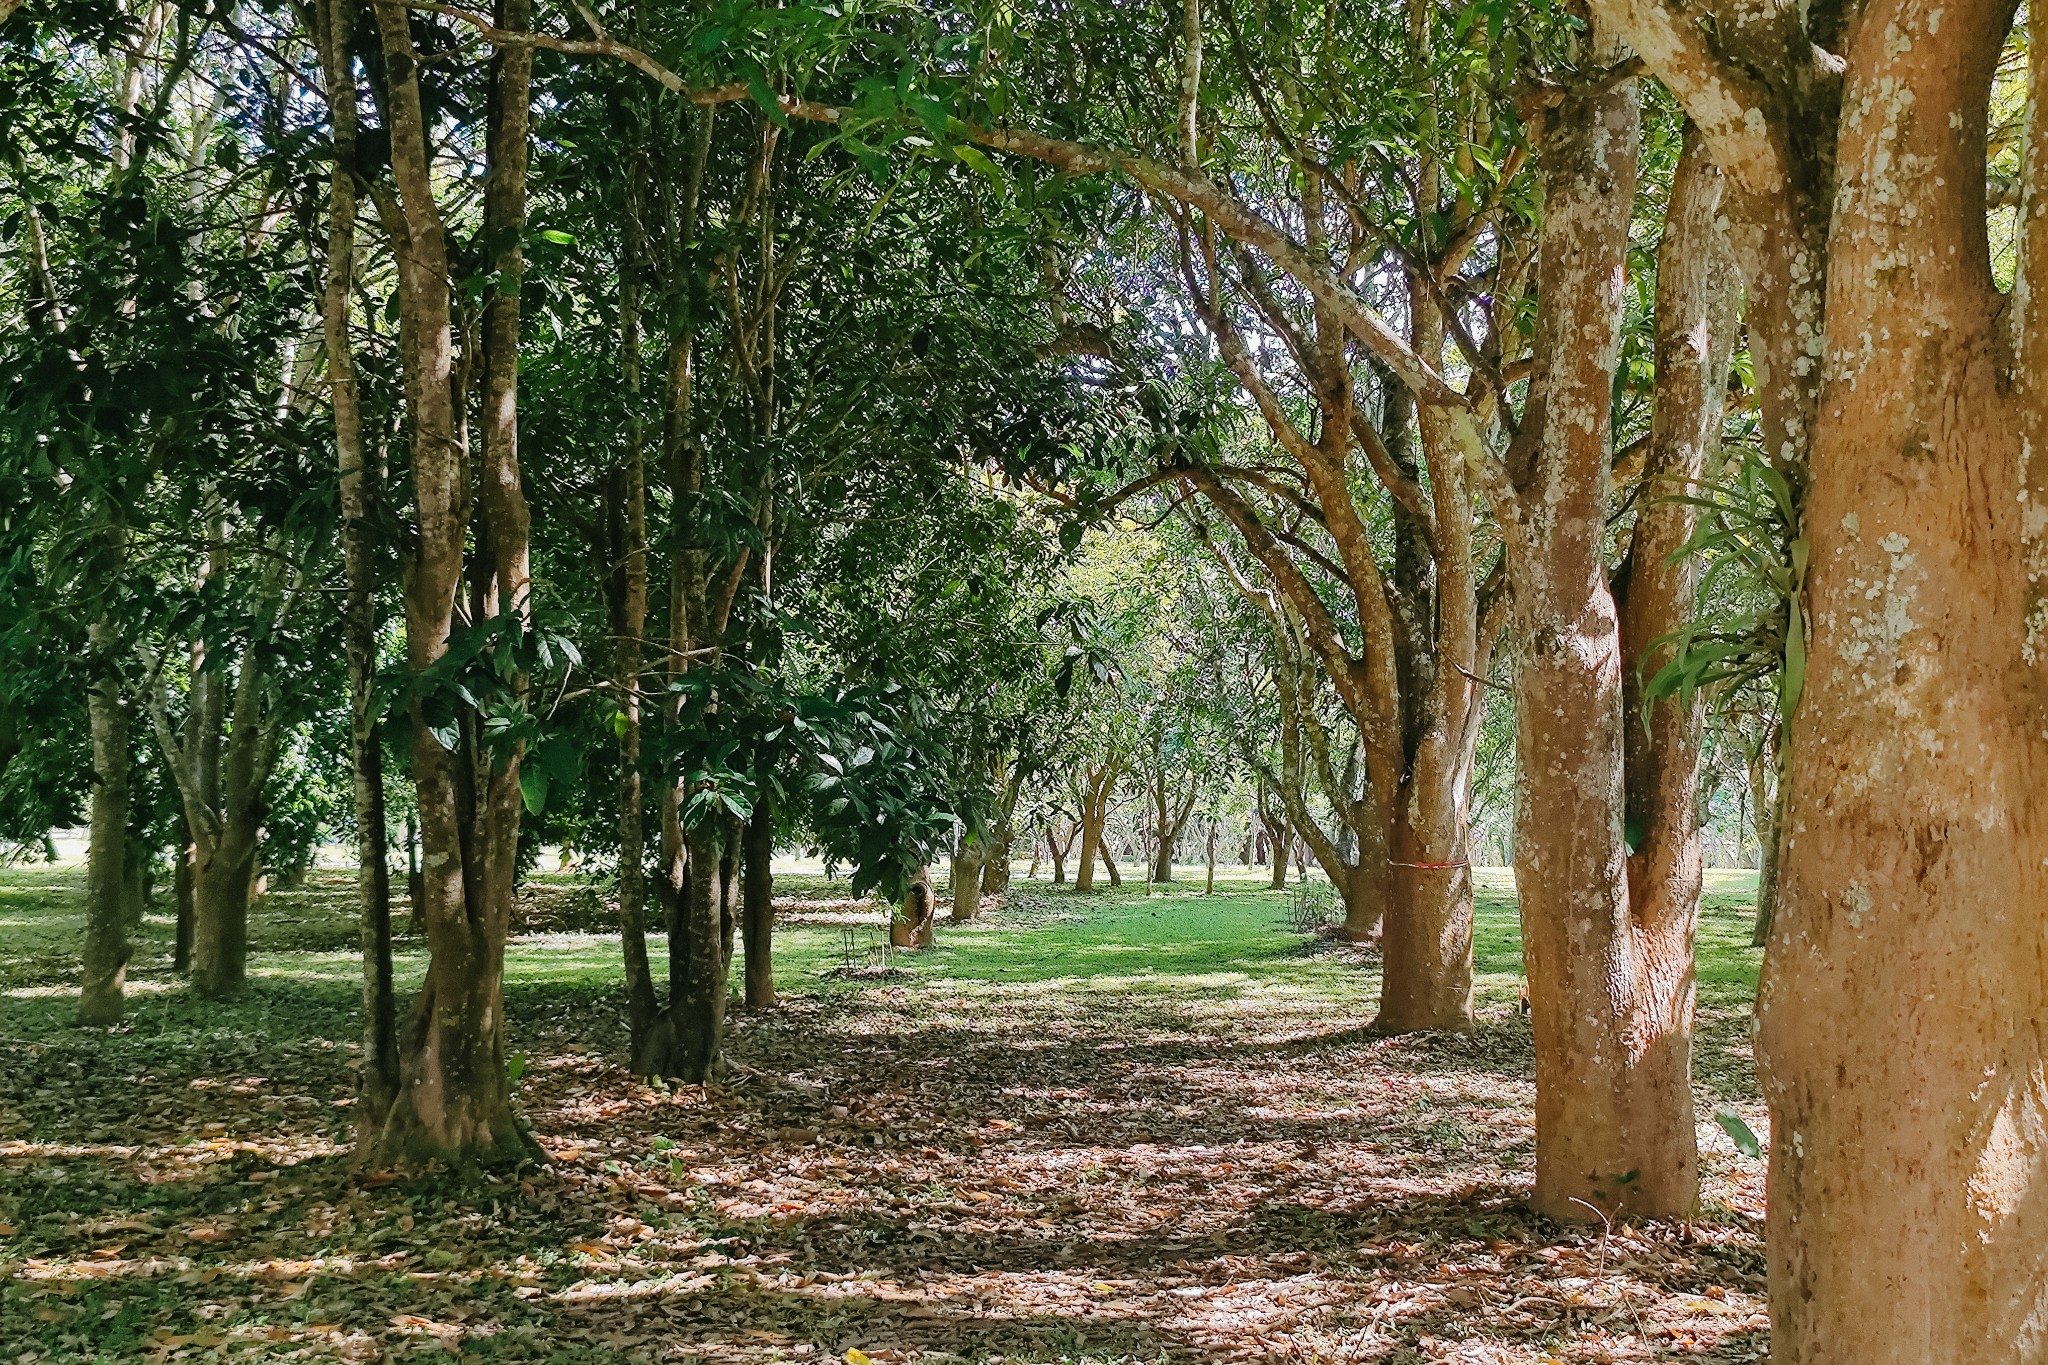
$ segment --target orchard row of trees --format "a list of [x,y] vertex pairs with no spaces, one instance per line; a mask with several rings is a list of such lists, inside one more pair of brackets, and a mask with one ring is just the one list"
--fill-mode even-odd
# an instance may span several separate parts
[[[237,987],[253,872],[319,826],[292,804],[347,791],[365,944],[365,1158],[493,1159],[525,1145],[506,1083],[499,982],[522,851],[562,838],[614,860],[636,1070],[699,1080],[715,1071],[734,935],[747,939],[748,996],[768,1000],[769,852],[804,840],[888,898],[929,903],[928,863],[958,853],[955,888],[1000,884],[1035,807],[1086,887],[1119,793],[1137,792],[1155,857],[1227,767],[1329,872],[1354,933],[1381,935],[1384,1030],[1471,1026],[1474,806],[1513,760],[1515,864],[1536,1051],[1537,1208],[1564,1219],[1689,1212],[1699,1189],[1689,1060],[1705,770],[1740,769],[1764,854],[1759,1059],[1773,1118],[1770,1247],[1777,1357],[1793,1362],[2034,1359],[2044,1298],[2044,877],[2036,443],[2045,436],[2032,124],[2047,77],[2010,5],[1513,3],[1184,0],[1172,5],[599,5],[71,0],[0,12],[5,339],[0,352],[7,819],[37,832],[91,807],[84,1019],[117,1018],[136,888],[152,848],[179,847],[195,990]],[[404,1024],[391,991],[390,833],[400,823],[430,969]],[[1164,546],[1091,583],[1104,535]]]

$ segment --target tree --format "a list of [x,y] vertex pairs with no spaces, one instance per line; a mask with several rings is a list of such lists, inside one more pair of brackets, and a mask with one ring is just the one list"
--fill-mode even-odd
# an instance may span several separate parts
[[[1767,944],[1758,1051],[1773,1123],[1769,1243],[1775,1355],[1790,1361],[2028,1360],[2048,1278],[2036,1209],[2047,1156],[2029,1137],[2044,1122],[2038,943],[2048,899],[2033,782],[2043,744],[2034,698],[2039,493],[2022,454],[2042,437],[2043,328],[2030,301],[2048,269],[2039,233],[2026,233],[2008,295],[1994,276],[1985,215],[1986,121],[2012,11],[1764,7],[1711,34],[1674,11],[1607,0],[1595,9],[1680,98],[1729,178],[1751,295],[1768,457],[1805,491],[1798,531],[1809,566],[1788,640],[1789,790],[1778,907]],[[2030,138],[2037,136],[2048,69],[2030,48]],[[2023,222],[2043,187],[2030,161],[2021,186]]]

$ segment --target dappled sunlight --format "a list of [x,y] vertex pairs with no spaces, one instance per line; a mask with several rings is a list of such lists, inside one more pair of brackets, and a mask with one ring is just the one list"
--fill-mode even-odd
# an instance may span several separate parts
[[[289,948],[254,962],[259,980],[240,1000],[204,1008],[167,977],[151,980],[132,1024],[107,1034],[41,1030],[0,1019],[21,1062],[0,1084],[0,1258],[12,1279],[3,1306],[43,1331],[92,1335],[138,1357],[357,1360],[449,1352],[482,1360],[837,1360],[854,1348],[881,1364],[947,1355],[1030,1361],[1194,1357],[1536,1362],[1754,1358],[1761,1344],[1760,1172],[1701,1111],[1706,1211],[1691,1225],[1566,1232],[1522,1212],[1533,1149],[1528,1037],[1509,974],[1481,983],[1481,1026],[1467,1035],[1376,1037],[1377,959],[1369,950],[1314,948],[1284,928],[1278,897],[1242,894],[1020,898],[968,927],[941,925],[938,949],[897,955],[903,978],[870,984],[831,979],[842,947],[836,924],[785,923],[777,946],[784,1007],[730,1018],[731,1076],[708,1091],[627,1076],[613,939],[555,927],[515,939],[507,956],[510,1045],[523,1060],[516,1096],[548,1161],[513,1174],[415,1183],[348,1167],[357,983],[345,954]],[[1745,1067],[1720,1077],[1753,1125],[1762,1123]],[[56,1002],[71,987],[9,985]]]

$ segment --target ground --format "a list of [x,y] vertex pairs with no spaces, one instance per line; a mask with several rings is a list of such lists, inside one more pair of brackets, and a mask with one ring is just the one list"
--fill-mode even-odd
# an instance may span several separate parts
[[[403,1181],[348,1166],[358,971],[344,873],[322,873],[258,911],[247,995],[227,1005],[190,1000],[168,969],[168,924],[153,915],[141,935],[128,1025],[110,1032],[73,1029],[80,873],[32,866],[0,872],[0,1362],[456,1359],[467,1361],[1143,1361],[1205,1357],[1406,1362],[1752,1361],[1764,1353],[1760,1171],[1710,1119],[1728,1105],[1761,1127],[1746,1043],[1756,957],[1747,944],[1753,878],[1713,873],[1702,933],[1699,1095],[1707,1194],[1694,1222],[1570,1230],[1525,1214],[1532,1150],[1530,1062],[1512,892],[1501,873],[1481,878],[1480,1028],[1470,1035],[1385,1040],[1367,1032],[1378,981],[1373,956],[1297,930],[1290,897],[1243,881],[1079,896],[1031,882],[981,923],[941,927],[939,948],[880,961],[880,914],[819,876],[781,878],[780,1009],[734,1017],[729,1084],[665,1090],[626,1075],[617,950],[597,894],[565,876],[538,877],[510,960],[507,1007],[519,1098],[550,1161],[516,1174]],[[415,981],[424,962],[406,941],[401,977]]]

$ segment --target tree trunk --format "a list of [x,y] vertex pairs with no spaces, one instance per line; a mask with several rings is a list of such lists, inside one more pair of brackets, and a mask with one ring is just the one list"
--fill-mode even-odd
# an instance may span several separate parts
[[772,937],[774,922],[772,863],[775,841],[773,812],[765,796],[759,799],[746,828],[744,848],[743,925],[745,956],[745,1003],[749,1009],[767,1010],[777,1003],[773,976]]
[[2019,282],[2007,298],[1993,285],[1984,227],[1985,108],[2012,8],[1978,3],[1940,15],[1891,5],[1858,18],[1848,37],[1828,278],[1824,385],[1803,526],[1812,545],[1805,608],[1812,635],[1803,690],[1792,713],[1779,890],[1759,996],[1758,1061],[1772,1123],[1768,1241],[1774,1360],[1789,1365],[1928,1365],[1955,1360],[2010,1365],[2042,1360],[2048,1308],[2048,1006],[2048,814],[2040,644],[2047,573],[2040,453],[2048,443],[2047,237],[2039,229],[2048,191],[2048,45],[2032,45]]
[[1391,1033],[1432,1030],[1467,1030],[1473,1026],[1473,891],[1465,844],[1462,783],[1454,776],[1433,805],[1416,796],[1403,801],[1396,817],[1391,843],[1385,855],[1372,848],[1361,849],[1361,862],[1380,857],[1389,863],[1386,881],[1387,911],[1382,926],[1382,994],[1374,1028]]
[[1612,383],[1618,348],[1640,120],[1637,82],[1631,79],[1568,92],[1550,115],[1543,148],[1545,200],[1539,266],[1538,365],[1521,439],[1507,457],[1514,496],[1504,515],[1518,646],[1516,868],[1536,1056],[1537,1107],[1536,1208],[1556,1218],[1583,1221],[1620,1214],[1675,1215],[1690,1212],[1698,1193],[1686,1056],[1674,1045],[1667,972],[1648,963],[1629,900],[1624,835],[1623,670],[1616,608],[1607,583],[1604,550],[1609,497]]
[[[82,988],[77,1018],[80,1025],[97,1026],[119,1023],[124,1009],[125,974],[131,951],[126,932],[126,893],[132,765],[129,718],[115,659],[120,640],[112,620],[102,618],[89,627],[89,639],[100,669],[87,698],[92,741],[94,786],[91,805]],[[118,529],[108,536],[117,555],[121,552],[123,538]]]
[[981,900],[982,870],[989,854],[984,846],[969,844],[963,840],[952,856],[950,874],[952,899],[951,918],[954,923],[969,922],[977,916]]
[[1066,847],[1062,845],[1053,828],[1049,824],[1046,828],[1046,843],[1048,854],[1053,864],[1053,885],[1064,885],[1066,881]]
[[891,919],[891,939],[893,946],[900,948],[920,948],[930,946],[934,941],[933,925],[936,909],[936,899],[928,867],[921,867],[907,891],[899,913]]
[[1287,883],[1287,870],[1289,837],[1285,823],[1276,825],[1268,824],[1271,855],[1269,890],[1285,890]]
[[224,998],[238,991],[246,979],[247,925],[252,890],[257,868],[257,825],[245,818],[225,818],[219,832],[202,842],[194,880],[194,920],[191,976],[193,992],[201,998]]
[[617,796],[619,914],[629,1030],[629,1061],[636,1074],[656,1074],[668,1041],[668,1026],[658,1001],[646,939],[647,888],[644,779],[641,770],[643,716],[641,690],[648,589],[647,577],[645,428],[641,410],[642,375],[639,264],[645,252],[636,186],[628,188],[631,202],[624,216],[625,257],[620,300],[621,381],[627,403],[625,457],[607,482],[606,536],[608,559],[605,587],[613,640],[612,674],[616,700],[620,772]]
[[1101,827],[1084,808],[1079,828],[1080,854],[1076,869],[1074,888],[1077,893],[1088,893],[1094,889],[1095,859],[1102,840]]
[[1218,829],[1216,821],[1212,819],[1209,823],[1206,841],[1206,863],[1204,896],[1214,895],[1217,860]]
[[194,910],[194,870],[198,850],[181,824],[180,829],[186,836],[174,850],[173,892],[175,909],[173,968],[179,974],[187,973],[190,966]]
[[1665,230],[1659,251],[1655,324],[1656,389],[1645,492],[1622,571],[1618,621],[1623,669],[1624,829],[1630,851],[1625,876],[1642,997],[1633,1045],[1644,1052],[1638,1065],[1646,1076],[1661,1078],[1659,1121],[1669,1130],[1657,1139],[1664,1187],[1644,1189],[1645,1208],[1681,1212],[1697,1194],[1697,1179],[1690,1063],[1695,991],[1694,946],[1703,868],[1699,823],[1699,784],[1703,710],[1698,697],[1667,698],[1645,717],[1640,684],[1668,661],[1671,647],[1650,648],[1693,618],[1698,577],[1695,558],[1683,552],[1697,527],[1697,509],[1686,500],[1718,461],[1727,370],[1733,348],[1738,290],[1731,255],[1721,231],[1722,181],[1695,130],[1688,130],[1668,199]]
[[1098,854],[1107,873],[1111,887],[1120,887],[1122,883],[1122,874],[1110,848],[1106,831],[1098,836],[1097,846]]
[[[408,666],[417,678],[448,652],[474,510],[478,562],[472,611],[482,616],[529,612],[527,515],[518,472],[516,403],[531,48],[502,48],[491,61],[483,224],[495,267],[483,319],[482,459],[467,473],[454,378],[449,266],[445,230],[435,193],[408,13],[396,0],[373,0],[385,58],[385,115],[405,232],[398,258],[405,384],[417,505],[417,537],[406,590]],[[437,1158],[461,1163],[522,1157],[533,1149],[512,1108],[506,1069],[502,991],[504,946],[510,928],[521,805],[518,748],[504,755],[483,747],[474,717],[466,717],[453,751],[434,736],[417,701],[413,702],[413,770],[424,854],[418,908],[430,954],[428,970],[402,1047],[400,1089],[388,1120],[364,1155],[373,1162]],[[521,32],[529,26],[528,0],[500,0],[499,26]],[[467,495],[472,478],[480,493],[476,508]]]

